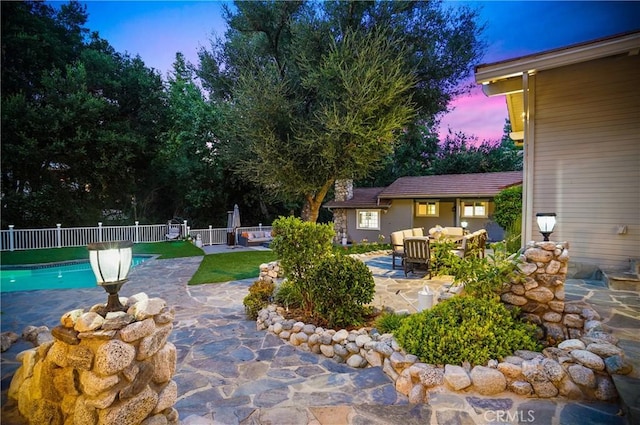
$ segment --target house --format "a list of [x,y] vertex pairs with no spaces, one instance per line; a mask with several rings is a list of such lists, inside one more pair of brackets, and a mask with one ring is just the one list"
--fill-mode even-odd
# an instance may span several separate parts
[[523,206],[523,241],[542,240],[536,224],[536,213],[557,213],[557,223],[550,239],[570,242],[572,262],[605,270],[629,270],[630,260],[640,258],[640,34],[636,31],[500,62],[480,65],[475,68],[475,78],[487,96],[505,96],[513,131],[511,137],[524,145]]
[[504,231],[490,219],[495,207],[493,199],[501,190],[522,183],[522,171],[507,172],[400,177],[389,186],[384,188],[353,188],[352,182],[343,180],[336,182],[336,198],[323,206],[333,211],[334,225],[339,238],[346,234],[348,240],[358,242],[365,240],[372,242],[382,239],[388,243],[391,232],[407,228],[422,227],[427,231],[436,225],[447,226],[460,226],[463,221],[467,222],[468,230],[473,231],[484,228],[488,230],[490,240],[502,240]]

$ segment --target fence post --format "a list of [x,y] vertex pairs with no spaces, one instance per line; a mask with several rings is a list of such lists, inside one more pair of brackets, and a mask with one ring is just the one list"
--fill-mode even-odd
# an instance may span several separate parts
[[213,225],[209,225],[209,245],[213,245],[212,227],[212,226]]
[[139,221],[135,221],[135,243],[139,243]]
[[98,222],[98,242],[102,242],[103,233],[102,230],[102,222]]
[[183,234],[185,238],[189,235],[188,234],[187,220],[183,220]]
[[15,250],[14,235],[14,225],[9,225],[9,245],[10,251],[14,251]]
[[56,232],[57,247],[60,248],[62,247],[61,240],[61,224],[57,222],[56,227],[57,225]]

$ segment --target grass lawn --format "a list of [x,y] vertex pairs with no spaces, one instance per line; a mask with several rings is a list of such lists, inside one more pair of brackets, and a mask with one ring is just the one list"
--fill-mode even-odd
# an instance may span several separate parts
[[[88,259],[89,257],[86,246],[78,247],[58,248],[31,250],[9,251],[4,251],[0,252],[0,264],[5,265],[15,265],[47,263],[81,259]],[[197,256],[201,256],[205,253],[199,248],[195,247],[192,243],[184,241],[168,241],[170,242],[146,243],[134,244],[133,251],[134,254],[148,254],[159,255],[161,259]]]
[[240,252],[206,255],[199,268],[189,282],[189,285],[195,285],[207,283],[217,283],[259,277],[259,264],[270,262],[276,260],[276,256],[274,252],[270,251],[244,251]]

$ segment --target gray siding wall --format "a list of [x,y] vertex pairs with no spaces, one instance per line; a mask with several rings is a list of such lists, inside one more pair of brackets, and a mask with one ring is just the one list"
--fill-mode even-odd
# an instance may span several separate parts
[[[535,110],[535,158],[533,190],[533,204],[534,220],[536,212],[557,212],[558,222],[551,239],[570,242],[571,261],[594,264],[606,269],[623,269],[629,266],[628,258],[640,258],[640,71],[640,55],[613,57],[538,73],[536,77]],[[619,225],[627,226],[627,234],[617,234]],[[542,240],[534,221],[534,240]]]

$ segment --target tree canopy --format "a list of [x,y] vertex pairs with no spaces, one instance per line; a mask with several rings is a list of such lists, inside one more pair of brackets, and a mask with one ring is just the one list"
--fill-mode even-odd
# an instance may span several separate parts
[[228,29],[224,37],[199,51],[199,63],[190,65],[178,51],[172,69],[164,79],[158,71],[148,68],[140,57],[119,53],[99,34],[87,28],[87,8],[76,1],[57,3],[24,1],[0,2],[2,26],[1,112],[1,184],[2,226],[39,227],[83,225],[106,222],[159,222],[175,217],[186,218],[195,226],[226,225],[226,211],[238,202],[246,224],[269,223],[281,215],[300,214],[312,222],[336,179],[352,178],[364,185],[387,185],[400,176],[454,172],[499,171],[521,166],[519,154],[508,137],[499,144],[478,144],[472,136],[456,133],[441,142],[433,129],[453,98],[467,90],[465,80],[483,50],[476,11],[466,7],[446,5],[439,1],[404,2],[368,1],[272,1],[238,2],[224,11]]
[[348,178],[359,179],[371,176],[400,141],[414,144],[421,133],[414,128],[435,121],[435,115],[445,111],[451,98],[466,89],[460,84],[481,52],[475,12],[467,8],[444,8],[440,2],[236,2],[237,13],[226,8],[226,18],[229,25],[226,40],[213,43],[211,51],[202,50],[199,74],[215,99],[231,99],[227,115],[226,152],[236,165],[235,172],[278,198],[304,200],[303,218],[313,221],[317,220],[319,208],[336,179]]

